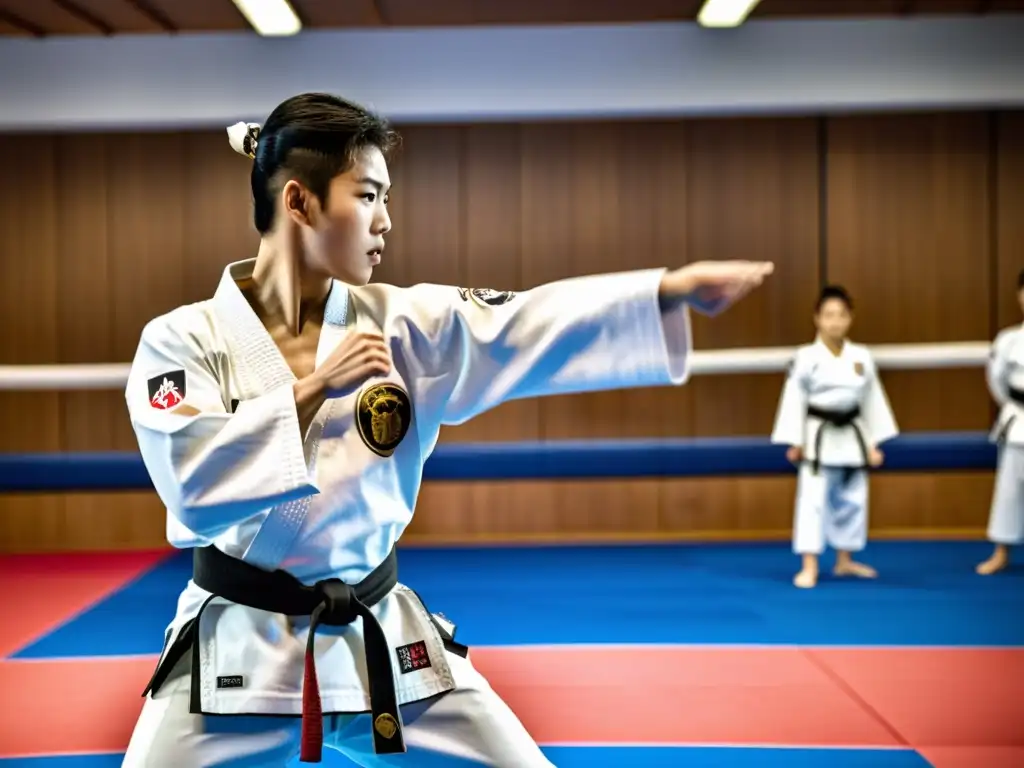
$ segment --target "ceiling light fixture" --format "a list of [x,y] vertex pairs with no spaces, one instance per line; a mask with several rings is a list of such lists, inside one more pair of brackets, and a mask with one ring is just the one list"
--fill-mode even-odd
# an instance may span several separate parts
[[697,20],[699,24],[705,27],[735,27],[741,25],[760,0],[706,0],[698,15]]
[[263,36],[287,36],[296,34],[302,29],[302,24],[294,10],[287,0],[232,0],[236,6],[256,32]]

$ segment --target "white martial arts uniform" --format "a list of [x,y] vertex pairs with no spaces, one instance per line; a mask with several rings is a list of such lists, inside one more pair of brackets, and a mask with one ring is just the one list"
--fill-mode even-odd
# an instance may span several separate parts
[[[425,463],[444,424],[457,424],[511,399],[607,389],[681,384],[687,379],[691,337],[687,307],[659,309],[660,269],[564,280],[516,294],[432,285],[351,287],[335,281],[328,299],[316,358],[318,366],[349,331],[383,334],[394,359],[391,375],[369,381],[351,396],[325,402],[303,439],[292,392],[295,377],[235,282],[251,276],[254,260],[228,266],[213,299],[176,309],[145,326],[125,393],[144,461],[168,513],[167,537],[176,548],[213,547],[267,570],[284,569],[307,585],[333,577],[354,585],[383,562],[411,520]],[[214,599],[191,580],[180,596],[177,613],[167,630],[164,652],[202,608],[192,666],[182,662],[154,696],[147,697],[124,766],[280,766],[297,752],[307,622]],[[408,754],[398,756],[400,765],[455,765],[455,755],[490,766],[543,766],[550,765],[514,716],[467,660],[449,651],[429,612],[415,594],[401,583],[371,609],[389,641]],[[370,702],[363,646],[363,620],[341,627],[322,627],[316,634],[316,661],[324,718],[324,742],[364,766],[391,765],[397,756],[375,754],[371,743]],[[415,669],[400,665],[402,648],[419,647]],[[201,415],[174,414],[178,402],[197,408]],[[207,718],[189,711],[197,712],[238,716]]]
[[[782,393],[771,438],[772,443],[802,447],[804,459],[799,468],[793,543],[794,551],[799,554],[821,554],[827,544],[835,549],[851,552],[862,550],[866,546],[868,522],[868,502],[867,451],[898,434],[898,428],[869,350],[865,346],[846,341],[840,354],[836,356],[819,337],[815,342],[798,348]],[[845,427],[830,423],[823,413],[852,415],[856,410],[860,413]]]
[[1013,545],[1024,543],[1024,428],[1024,327],[1018,325],[1003,330],[995,337],[987,369],[987,381],[992,396],[1001,408],[992,436],[1000,445],[998,466],[988,525],[988,538],[995,543]]

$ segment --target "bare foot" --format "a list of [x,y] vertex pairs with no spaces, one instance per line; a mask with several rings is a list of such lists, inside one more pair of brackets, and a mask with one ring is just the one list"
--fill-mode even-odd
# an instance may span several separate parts
[[818,579],[818,572],[816,568],[810,568],[804,567],[794,578],[793,582],[796,587],[806,589],[815,587]]
[[983,562],[976,567],[976,572],[981,575],[992,575],[1006,568],[1009,563],[1008,551],[1006,547],[999,545],[989,559]]
[[873,568],[865,564],[856,562],[852,560],[836,564],[833,572],[837,576],[852,576],[869,579],[877,577],[877,571]]

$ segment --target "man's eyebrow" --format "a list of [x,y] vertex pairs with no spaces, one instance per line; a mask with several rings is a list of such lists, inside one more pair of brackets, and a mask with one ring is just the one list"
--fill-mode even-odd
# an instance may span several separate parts
[[368,184],[376,188],[379,192],[383,190],[385,185],[380,181],[369,176],[360,178],[357,182],[359,184]]

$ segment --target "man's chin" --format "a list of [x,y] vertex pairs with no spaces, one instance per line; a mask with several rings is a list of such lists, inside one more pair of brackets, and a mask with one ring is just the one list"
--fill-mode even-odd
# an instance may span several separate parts
[[373,274],[373,268],[368,266],[366,268],[355,270],[350,270],[340,271],[335,277],[342,282],[354,286],[365,286],[371,281]]

